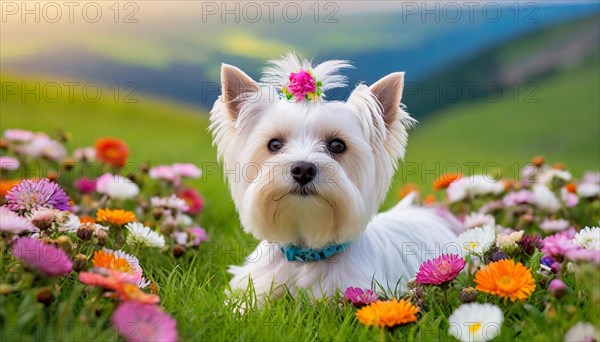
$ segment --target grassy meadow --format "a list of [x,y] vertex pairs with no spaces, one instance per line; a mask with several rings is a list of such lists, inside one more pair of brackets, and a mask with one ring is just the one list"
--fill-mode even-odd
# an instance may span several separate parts
[[[203,110],[139,96],[139,103],[114,102],[110,95],[95,103],[86,102],[80,95],[71,101],[64,97],[58,103],[23,101],[17,96],[6,96],[1,103],[0,129],[19,128],[44,131],[52,134],[61,129],[72,134],[71,149],[91,145],[100,136],[114,136],[129,143],[132,163],[149,162],[153,165],[175,162],[191,162],[204,168],[205,176],[192,183],[205,198],[205,209],[199,220],[211,239],[196,253],[187,253],[179,260],[165,253],[141,253],[137,255],[146,275],[158,285],[162,306],[176,318],[181,339],[187,341],[212,340],[288,341],[309,340],[450,340],[445,306],[458,306],[459,298],[451,298],[448,303],[430,303],[434,309],[424,315],[415,323],[389,331],[363,327],[355,320],[352,308],[340,306],[337,301],[321,301],[312,306],[308,297],[297,299],[286,298],[271,303],[262,311],[251,311],[243,315],[224,306],[224,292],[228,280],[227,265],[241,263],[257,241],[241,231],[236,213],[221,174],[210,169],[216,167],[216,154],[207,131],[208,117]],[[536,83],[535,93],[521,88],[516,102],[512,91],[506,91],[498,102],[462,103],[429,117],[412,130],[405,163],[401,166],[384,206],[388,207],[397,201],[396,191],[406,182],[415,183],[426,193],[430,193],[432,180],[445,171],[469,172],[468,165],[475,165],[474,172],[484,171],[510,178],[534,155],[545,155],[550,162],[564,162],[578,177],[586,169],[599,169],[600,143],[598,134],[600,105],[598,97],[600,89],[598,58],[587,63],[549,76]],[[33,295],[11,294],[0,298],[0,312],[5,318],[2,340],[32,340],[51,339],[58,335],[58,340],[106,340],[118,337],[110,326],[108,303],[98,303],[95,312],[82,304],[83,287],[73,275],[65,279],[60,298],[47,308],[35,302]],[[565,313],[561,323],[548,325],[537,308],[516,307],[499,340],[554,340],[581,319],[577,313]],[[32,85],[36,80],[4,75],[1,81]],[[591,303],[577,303],[581,308],[597,317],[599,308],[589,307]],[[536,103],[526,103],[526,95]]]

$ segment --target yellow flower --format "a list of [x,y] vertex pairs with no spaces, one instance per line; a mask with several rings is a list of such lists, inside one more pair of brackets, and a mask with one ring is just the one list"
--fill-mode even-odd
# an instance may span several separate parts
[[416,313],[418,312],[418,308],[413,305],[410,302],[403,300],[398,301],[395,297],[392,301],[380,301],[374,302],[362,308],[355,313],[360,323],[368,326],[391,327],[402,324],[413,322],[417,321]]
[[529,297],[536,287],[535,282],[531,274],[531,270],[519,262],[515,264],[514,260],[505,259],[497,262],[493,262],[477,272],[474,280],[477,285],[476,289],[482,292],[493,294],[501,298],[509,298],[513,302],[518,299],[524,301]]
[[115,210],[106,208],[107,209],[98,209],[96,216],[98,222],[102,222],[119,225],[123,225],[123,224],[136,221],[136,217],[133,212],[127,211],[120,209]]

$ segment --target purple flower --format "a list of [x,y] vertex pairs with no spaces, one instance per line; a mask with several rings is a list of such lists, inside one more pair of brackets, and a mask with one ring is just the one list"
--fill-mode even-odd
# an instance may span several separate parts
[[30,221],[25,218],[18,215],[7,208],[8,207],[3,206],[0,209],[0,232],[6,232],[14,234],[20,234],[24,232],[27,232],[40,231],[30,223]]
[[561,298],[562,297],[568,293],[568,289],[567,287],[561,279],[555,278],[550,283],[548,287],[548,289],[553,296],[557,298]]
[[286,89],[295,97],[297,101],[303,101],[307,93],[312,93],[316,91],[316,86],[314,78],[307,70],[301,70],[297,73],[291,73],[289,77],[290,82],[287,86]]
[[550,266],[554,263],[554,259],[552,257],[548,256],[545,256],[540,259],[541,264],[542,264],[548,267],[552,267]]
[[159,341],[164,342],[177,341],[178,337],[177,335],[176,322],[170,315],[162,311],[158,306],[131,301],[126,301],[119,305],[112,315],[112,322],[115,329],[126,341]]
[[465,262],[463,258],[455,254],[453,255],[442,255],[432,260],[428,260],[421,265],[417,274],[416,279],[417,282],[423,284],[430,284],[439,285],[452,280],[460,273],[465,266]]
[[378,300],[377,296],[375,294],[372,290],[368,289],[364,290],[360,288],[348,287],[344,294],[344,298],[348,300],[353,304],[357,306],[367,305]]
[[47,276],[61,276],[69,274],[72,271],[73,265],[71,261],[63,250],[53,246],[45,244],[39,240],[28,237],[18,238],[12,247],[12,252],[15,257],[25,262],[31,267],[40,271]]
[[204,229],[203,229],[199,227],[192,227],[186,229],[190,237],[192,246],[197,246],[201,244],[199,243],[206,241],[207,239],[207,235]]
[[80,177],[82,178],[77,179],[74,184],[78,191],[82,193],[90,193],[95,191],[96,189],[96,180],[90,179],[84,177]]
[[52,208],[64,211],[68,211],[70,208],[69,198],[59,185],[47,179],[37,180],[30,180],[26,179],[9,190],[5,196],[8,201],[7,207],[13,211],[22,210],[29,211],[40,208]]

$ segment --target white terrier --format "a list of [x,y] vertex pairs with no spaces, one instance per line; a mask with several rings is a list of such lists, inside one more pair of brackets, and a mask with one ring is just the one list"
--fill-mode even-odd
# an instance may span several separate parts
[[422,262],[443,253],[459,252],[452,220],[444,219],[432,210],[413,206],[410,197],[386,213],[376,214],[387,192],[400,158],[404,156],[407,139],[407,129],[416,121],[400,108],[404,74],[399,72],[390,74],[369,87],[361,84],[354,89],[346,102],[324,101],[322,92],[345,85],[346,78],[338,73],[340,69],[351,67],[346,61],[328,61],[313,67],[310,62],[290,54],[265,69],[260,85],[236,67],[224,64],[221,71],[222,93],[211,111],[211,128],[219,156],[224,162],[232,195],[244,229],[262,241],[243,266],[230,266],[232,290],[245,290],[251,284],[260,300],[282,296],[285,287],[294,295],[300,287],[312,291],[316,298],[331,295],[349,286],[368,288],[375,282],[387,289],[394,289],[414,276]]

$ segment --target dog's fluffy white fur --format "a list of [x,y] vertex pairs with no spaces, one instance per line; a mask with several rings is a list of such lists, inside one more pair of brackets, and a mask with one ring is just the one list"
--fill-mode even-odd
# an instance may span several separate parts
[[[458,252],[452,220],[442,217],[430,209],[415,207],[409,197],[387,213],[376,214],[388,190],[393,175],[406,150],[407,130],[415,121],[400,107],[404,73],[392,73],[369,87],[363,84],[356,86],[347,101],[294,102],[281,99],[277,90],[286,84],[289,73],[310,69],[326,90],[345,86],[346,79],[338,71],[351,65],[346,61],[328,61],[316,66],[294,54],[290,54],[266,68],[261,83],[256,82],[239,69],[229,65],[222,65],[222,94],[211,111],[211,129],[219,156],[223,161],[232,195],[244,229],[262,241],[243,266],[231,266],[230,271],[233,275],[230,285],[233,290],[245,289],[251,284],[259,297],[279,297],[283,292],[282,284],[293,293],[302,288],[313,292],[316,297],[329,296],[349,286],[369,288],[375,281],[385,288],[393,289],[413,277],[423,261],[443,253]],[[352,241],[347,249],[325,260],[309,262],[287,262],[277,247],[288,244],[317,248]],[[290,165],[302,161],[317,165],[317,178],[304,186],[310,195],[301,195],[298,191],[300,185],[290,176]],[[328,151],[327,144],[333,139],[340,139],[347,146],[343,153],[336,154]],[[283,142],[283,148],[276,152],[269,151],[268,144],[274,138]]]

